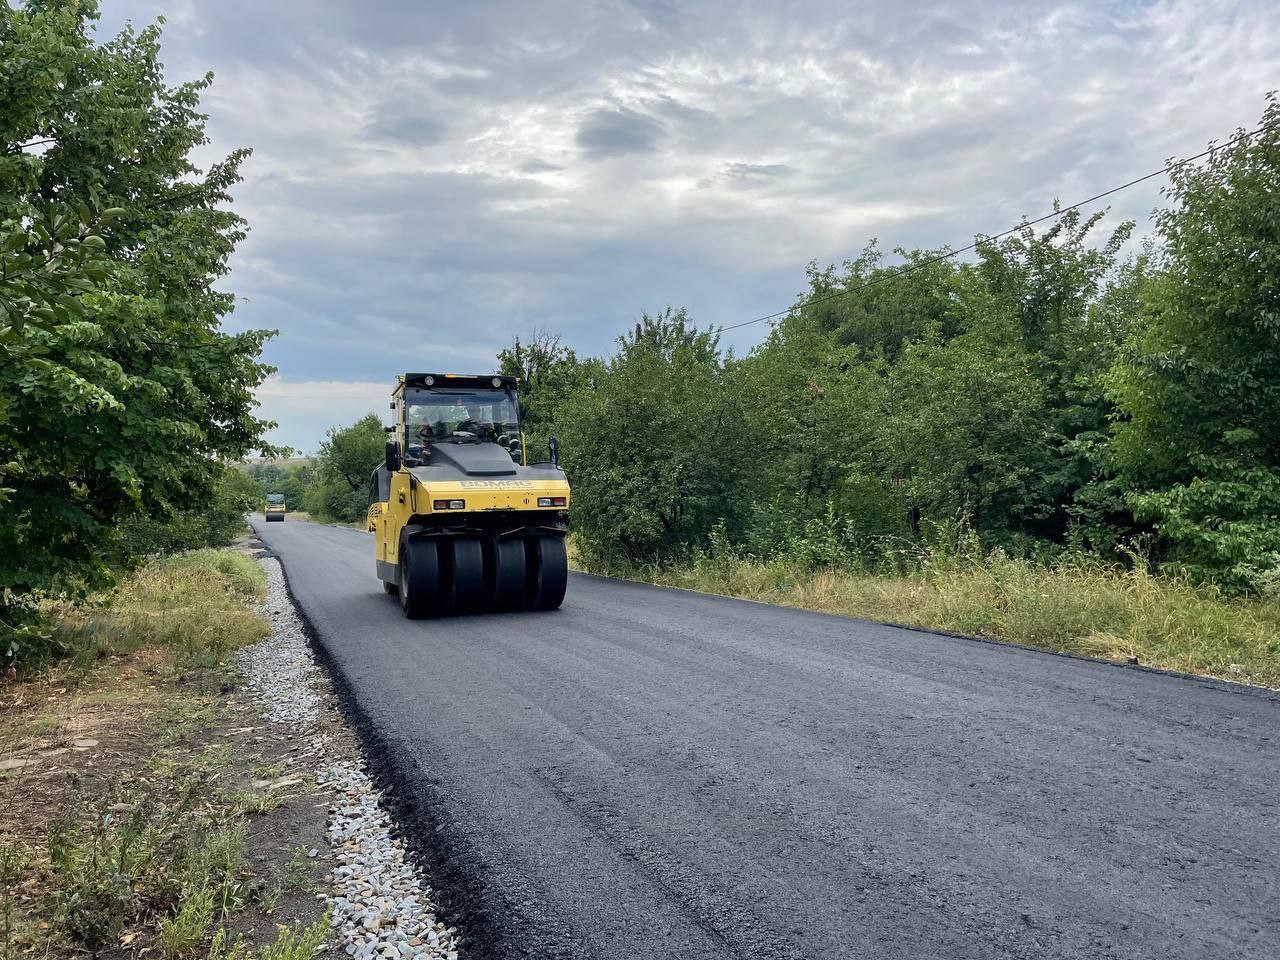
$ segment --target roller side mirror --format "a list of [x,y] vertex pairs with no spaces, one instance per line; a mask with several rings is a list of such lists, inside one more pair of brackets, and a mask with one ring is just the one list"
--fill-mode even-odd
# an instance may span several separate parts
[[553,436],[549,441],[550,458],[553,465],[558,467],[559,449],[559,443],[557,438]]
[[394,472],[400,469],[401,463],[401,458],[399,445],[397,441],[393,440],[388,440],[386,444],[385,453],[385,463],[386,469],[390,472]]

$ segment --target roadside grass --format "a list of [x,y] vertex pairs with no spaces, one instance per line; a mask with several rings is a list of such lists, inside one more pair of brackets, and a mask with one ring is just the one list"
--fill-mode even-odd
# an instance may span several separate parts
[[50,933],[93,954],[115,943],[128,926],[155,924],[160,954],[166,958],[185,956],[204,940],[211,924],[243,908],[254,894],[255,882],[244,861],[247,831],[246,822],[198,759],[190,765],[170,761],[171,776],[140,781],[133,770],[121,770],[104,784],[74,784],[46,830],[47,866],[43,878],[48,892],[40,912]]
[[[0,687],[0,960],[32,956],[150,956],[171,960],[204,957],[211,941],[235,960],[309,960],[328,932],[327,920],[273,930],[277,907],[289,916],[316,917],[314,860],[296,864],[297,822],[313,823],[313,800],[284,791],[305,778],[287,775],[296,761],[285,744],[253,733],[260,722],[256,709],[235,699],[238,674],[228,654],[270,632],[248,606],[266,594],[261,566],[233,550],[204,550],[160,560],[127,578],[117,590],[83,605],[51,604],[46,608],[65,655]],[[279,782],[263,785],[251,778],[272,773]]]
[[213,919],[214,911],[214,894],[207,889],[195,888],[183,892],[180,906],[174,914],[161,920],[159,928],[159,943],[162,956],[168,960],[192,953],[203,940]]
[[871,620],[980,636],[1054,650],[1142,664],[1270,687],[1280,687],[1280,601],[1232,598],[1213,588],[1194,585],[1184,579],[1157,575],[1142,567],[1127,569],[1076,562],[1051,566],[996,554],[979,559],[933,555],[915,568],[893,574],[843,569],[812,569],[796,564],[729,556],[708,556],[685,565],[612,568],[600,572],[649,582]]
[[[324,944],[329,931],[329,916],[327,915],[307,926],[296,922],[290,927],[282,926],[278,928],[275,942],[263,945],[256,957],[260,960],[310,960]],[[233,940],[226,928],[218,929],[211,945],[207,960],[255,960],[255,953],[240,934]]]
[[130,575],[116,590],[80,606],[67,603],[47,604],[46,611],[54,619],[53,640],[61,655],[83,671],[105,658],[147,648],[165,648],[206,668],[220,663],[229,653],[267,636],[270,627],[247,606],[265,595],[265,577],[260,566],[251,558],[235,550],[204,549],[162,559]]
[[283,803],[283,799],[276,791],[253,787],[235,792],[230,799],[232,804],[237,811],[246,815],[261,815],[276,809]]
[[18,887],[30,865],[31,853],[26,846],[15,840],[0,840],[0,958],[10,956],[19,931],[19,920],[17,907]]

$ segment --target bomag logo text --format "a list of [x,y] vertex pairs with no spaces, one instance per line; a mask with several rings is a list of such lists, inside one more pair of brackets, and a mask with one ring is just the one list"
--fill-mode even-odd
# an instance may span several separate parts
[[526,489],[535,487],[537,482],[529,480],[464,480],[459,483],[464,488],[507,489]]

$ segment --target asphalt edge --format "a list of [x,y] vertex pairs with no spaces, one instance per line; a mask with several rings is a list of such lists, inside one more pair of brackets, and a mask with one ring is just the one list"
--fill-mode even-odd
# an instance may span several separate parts
[[445,923],[458,929],[461,958],[543,957],[553,960],[578,960],[581,954],[558,949],[499,892],[493,889],[471,865],[475,858],[472,845],[458,839],[449,824],[437,814],[446,805],[430,781],[409,776],[392,758],[394,751],[360,703],[295,594],[284,557],[264,542],[259,532],[251,526],[255,556],[269,556],[279,561],[287,594],[318,664],[325,671],[336,693],[339,712],[356,735],[367,774],[377,789],[415,865],[426,877]]
[[1271,688],[1137,663],[1114,661],[1068,651],[1059,651],[1018,642],[917,626],[889,621],[878,621],[758,600],[639,580],[601,575],[574,569],[572,574],[593,579],[626,584],[648,589],[677,591],[731,603],[748,603],[805,614],[814,617],[875,627],[887,627],[932,636],[969,641],[1002,648],[1010,648],[1033,654],[1063,658],[1106,667],[1134,671],[1190,681],[1227,693],[1255,697],[1280,704],[1280,688]]

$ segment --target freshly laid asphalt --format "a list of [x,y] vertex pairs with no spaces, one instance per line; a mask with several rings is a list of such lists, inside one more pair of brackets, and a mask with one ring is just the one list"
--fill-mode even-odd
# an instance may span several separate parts
[[406,831],[465,936],[464,957],[723,958],[1280,958],[1280,694],[735,600],[573,574],[562,610],[407,622],[376,578],[369,534],[296,521],[266,524],[257,518],[254,529],[283,562],[288,582],[397,802]]

